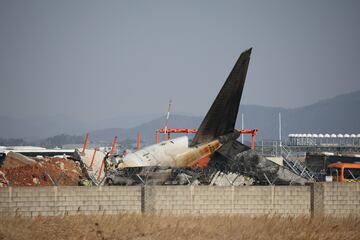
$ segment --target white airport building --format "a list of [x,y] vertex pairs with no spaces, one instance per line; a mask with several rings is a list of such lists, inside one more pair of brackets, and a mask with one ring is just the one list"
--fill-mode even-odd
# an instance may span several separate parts
[[315,145],[322,146],[360,146],[360,133],[358,134],[339,134],[331,133],[333,134],[327,133],[319,133],[321,134],[315,133],[309,133],[305,134],[289,134],[288,137],[288,144],[292,146],[317,146]]

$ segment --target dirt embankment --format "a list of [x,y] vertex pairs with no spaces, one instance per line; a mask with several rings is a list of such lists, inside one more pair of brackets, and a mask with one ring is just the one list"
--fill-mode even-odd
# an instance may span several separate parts
[[78,185],[79,181],[83,178],[83,175],[80,166],[74,161],[65,157],[63,158],[59,157],[47,158],[31,158],[20,156],[12,155],[8,158],[6,158],[2,167],[0,167],[0,186],[69,186]]

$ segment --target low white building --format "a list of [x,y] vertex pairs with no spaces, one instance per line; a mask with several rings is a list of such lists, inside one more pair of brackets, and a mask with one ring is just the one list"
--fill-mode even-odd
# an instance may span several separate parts
[[339,134],[331,133],[333,134],[325,133],[292,133],[288,135],[288,144],[294,146],[319,146],[317,145],[324,146],[360,146],[360,134],[352,134],[344,133],[346,134],[338,133]]

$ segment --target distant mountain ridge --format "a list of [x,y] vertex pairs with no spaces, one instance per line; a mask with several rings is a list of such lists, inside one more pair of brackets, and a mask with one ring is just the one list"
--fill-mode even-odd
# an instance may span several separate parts
[[[323,100],[313,104],[303,107],[289,109],[277,107],[268,107],[253,105],[242,105],[238,115],[236,127],[241,129],[241,114],[244,114],[244,128],[255,128],[259,129],[258,139],[278,139],[278,115],[281,111],[282,121],[282,137],[286,138],[289,133],[360,133],[360,91],[356,91],[329,99]],[[164,118],[160,117],[145,123],[129,129],[124,129],[118,128],[99,130],[91,132],[92,137],[98,140],[112,139],[115,134],[121,138],[135,138],[138,130],[141,132],[142,140],[150,143],[155,141],[155,130],[163,127]],[[169,127],[174,128],[197,128],[204,117],[198,117],[179,115],[171,115],[169,123]]]
[[[278,113],[281,112],[282,116],[282,136],[285,137],[290,133],[360,133],[360,91],[356,91],[351,93],[341,95],[306,106],[297,108],[289,109],[277,107],[269,107],[253,105],[241,105],[237,121],[237,128],[241,128],[241,113],[244,114],[244,118],[245,128],[256,128],[260,130],[257,139],[278,139]],[[152,120],[147,121],[146,117],[125,117],[122,123],[122,116],[106,121],[102,121],[97,124],[84,123],[65,116],[61,116],[41,118],[18,119],[4,116],[0,116],[0,138],[21,138],[42,139],[60,134],[82,135],[91,129],[90,134],[92,140],[101,141],[111,141],[115,135],[120,139],[135,139],[139,130],[141,132],[142,140],[149,144],[155,142],[155,130],[163,127],[164,121],[164,116],[156,117],[152,116]],[[202,120],[203,116],[190,116],[171,114],[169,123],[169,127],[174,128],[197,128]],[[142,123],[132,127],[122,127],[132,123]],[[118,127],[114,127],[116,122],[119,122]]]

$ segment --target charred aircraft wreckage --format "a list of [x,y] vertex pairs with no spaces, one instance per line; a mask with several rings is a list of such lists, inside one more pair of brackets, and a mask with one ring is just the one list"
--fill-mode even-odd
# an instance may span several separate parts
[[249,147],[237,141],[240,135],[239,131],[235,129],[235,125],[248,68],[252,49],[248,49],[241,54],[228,77],[198,129],[197,133],[190,144],[187,136],[176,138],[145,147],[138,151],[123,156],[117,155],[105,157],[105,184],[109,185],[168,184],[210,184],[215,174],[226,174],[233,173],[249,177],[255,180],[255,183],[264,183],[277,179],[281,183],[287,183],[291,180],[303,184],[306,180],[252,152]]

